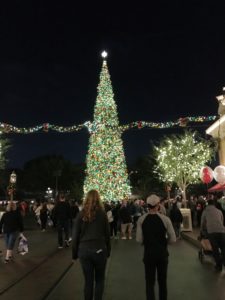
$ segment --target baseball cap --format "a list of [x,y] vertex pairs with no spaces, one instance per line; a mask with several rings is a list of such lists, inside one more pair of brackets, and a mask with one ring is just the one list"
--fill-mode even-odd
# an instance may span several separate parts
[[160,199],[157,195],[153,194],[151,195],[147,198],[147,204],[148,204],[154,207],[155,206],[160,202]]

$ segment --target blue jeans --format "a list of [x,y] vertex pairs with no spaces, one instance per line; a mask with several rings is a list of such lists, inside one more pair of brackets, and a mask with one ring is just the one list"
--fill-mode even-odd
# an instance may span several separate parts
[[[83,272],[85,280],[84,295],[84,299],[87,300],[93,300],[93,294],[94,296],[94,300],[102,300],[103,293],[104,289],[105,271],[107,259],[106,249],[79,249],[79,253],[78,254]],[[95,289],[94,286],[94,281],[95,283]]]
[[12,232],[10,233],[6,233],[4,234],[6,247],[7,250],[13,250],[13,249],[15,245],[16,240],[18,235],[18,232]]

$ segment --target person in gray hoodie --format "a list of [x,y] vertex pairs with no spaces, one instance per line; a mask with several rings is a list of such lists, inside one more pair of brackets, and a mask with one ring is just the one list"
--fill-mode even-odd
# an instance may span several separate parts
[[223,224],[223,215],[221,211],[215,207],[214,202],[214,200],[208,200],[208,204],[206,208],[204,210],[202,214],[201,221],[201,232],[206,232],[209,240],[211,244],[216,265],[215,267],[216,271],[222,271],[222,266],[224,265],[225,267],[225,228]]

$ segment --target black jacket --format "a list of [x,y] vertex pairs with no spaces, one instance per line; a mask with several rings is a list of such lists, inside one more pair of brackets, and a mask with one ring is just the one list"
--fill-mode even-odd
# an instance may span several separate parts
[[180,208],[175,207],[171,209],[170,214],[170,218],[173,224],[174,223],[182,223],[183,219],[183,217],[179,209]]
[[5,212],[2,217],[0,223],[0,232],[6,233],[10,233],[18,231],[23,232],[24,228],[23,224],[23,220],[21,214],[19,210],[17,210],[13,211]]
[[106,249],[108,257],[110,254],[111,249],[110,242],[110,233],[108,220],[106,215],[104,211],[100,210],[96,212],[96,218],[91,222],[84,222],[82,219],[82,212],[79,213],[75,221],[73,233],[72,246],[72,255],[73,259],[77,259],[78,255],[79,249],[92,249],[96,250],[101,249]]
[[122,206],[119,211],[119,217],[120,219],[122,224],[124,224],[131,223],[132,222],[131,211],[129,206]]
[[57,221],[65,221],[70,219],[71,217],[71,211],[69,203],[65,201],[59,201],[56,205],[54,209],[53,216]]

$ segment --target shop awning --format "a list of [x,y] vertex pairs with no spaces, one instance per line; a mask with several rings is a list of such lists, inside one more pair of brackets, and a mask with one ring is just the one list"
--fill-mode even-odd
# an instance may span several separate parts
[[218,183],[212,187],[209,189],[208,188],[208,192],[217,192],[225,190],[225,184],[222,185]]

